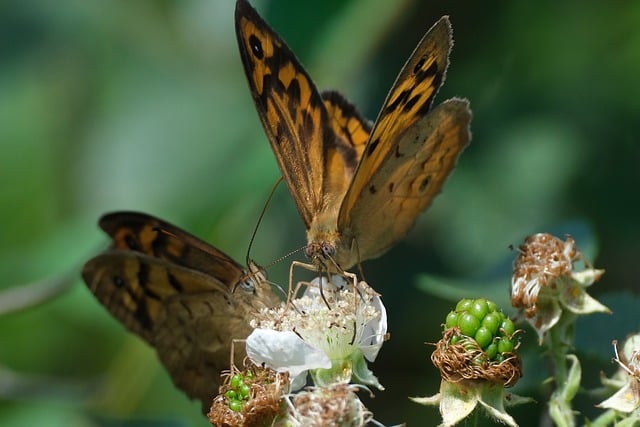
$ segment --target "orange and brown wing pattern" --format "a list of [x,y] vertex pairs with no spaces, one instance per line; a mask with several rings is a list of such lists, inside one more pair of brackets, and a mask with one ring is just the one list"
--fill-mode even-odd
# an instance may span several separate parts
[[345,224],[350,223],[348,216],[356,202],[363,192],[367,190],[368,184],[386,159],[400,154],[395,152],[402,134],[430,111],[435,95],[444,81],[448,64],[448,57],[452,46],[451,27],[448,17],[442,17],[424,36],[400,72],[381,109],[364,152],[356,175],[341,208],[341,216],[340,223]]
[[325,146],[333,144],[335,137],[331,128],[327,124],[327,112],[322,99],[309,76],[293,53],[283,41],[245,0],[239,0],[236,4],[236,31],[239,49],[252,96],[260,118],[285,180],[300,213],[307,226],[311,223],[314,216],[322,207],[323,195],[324,169],[318,166],[325,163]]
[[325,177],[323,195],[332,195],[335,200],[341,200],[348,189],[369,137],[369,133],[371,129],[371,123],[361,116],[354,105],[337,92],[327,91],[322,94],[327,112],[327,116],[331,127],[337,137],[335,143],[327,148],[325,155]]
[[121,211],[103,215],[99,221],[99,225],[112,239],[114,249],[135,251],[208,274],[227,284],[235,284],[240,280],[246,270],[228,255],[189,233],[171,224],[144,213],[127,211]]
[[[148,215],[132,212],[117,212],[103,216],[99,224],[113,239],[113,247],[86,262],[82,274],[88,287],[112,315],[154,347],[176,385],[185,391],[189,397],[201,399],[205,411],[217,393],[221,370],[229,368],[231,340],[246,338],[251,331],[248,314],[264,306],[273,307],[279,302],[261,271],[252,264],[250,274],[226,254],[172,225]],[[243,355],[242,351],[237,351],[236,362],[241,363]]]
[[443,17],[426,33],[401,71],[382,108],[364,152],[359,166],[341,207],[337,226],[342,232],[342,252],[350,253],[355,246],[357,253],[344,257],[346,265],[378,256],[406,235],[420,213],[428,207],[453,169],[459,155],[470,141],[470,127],[471,114],[466,100],[450,100],[431,110],[433,99],[445,78],[452,41],[450,24],[447,17]]
[[413,226],[419,214],[429,206],[454,168],[459,156],[470,141],[470,128],[471,114],[468,101],[459,99],[450,99],[437,106],[427,115],[423,117],[403,133],[396,145],[394,156],[385,160],[349,213],[350,223],[343,227],[345,242],[356,241],[357,254],[361,260],[377,257],[386,251],[409,232]]
[[170,263],[164,260],[132,251],[108,250],[88,261],[83,268],[83,278],[98,300],[118,319],[129,329],[138,334],[154,346],[158,319],[165,309],[166,302],[182,295],[192,294],[201,295],[210,293],[209,297],[214,299],[221,295],[230,294],[227,285],[208,275],[198,271]]

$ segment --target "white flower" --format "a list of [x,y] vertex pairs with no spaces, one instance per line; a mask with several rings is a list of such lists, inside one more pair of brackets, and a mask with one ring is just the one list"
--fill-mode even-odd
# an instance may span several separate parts
[[[340,382],[348,383],[353,375],[362,382],[383,389],[377,379],[367,367],[364,357],[370,361],[374,360],[384,341],[387,330],[386,311],[378,294],[364,282],[358,283],[356,290],[340,276],[333,276],[330,283],[325,278],[313,280],[300,298],[294,299],[288,304],[282,303],[277,309],[263,309],[251,323],[254,328],[271,329],[272,333],[258,332],[254,338],[250,337],[247,343],[247,354],[257,364],[263,363],[276,370],[287,370],[298,386],[306,370],[311,370],[315,384],[319,386]],[[273,331],[289,332],[281,336]],[[271,344],[273,339],[279,344]],[[325,358],[319,357],[320,352]]]
[[620,367],[619,372],[611,379],[607,379],[606,385],[616,386],[618,389],[616,393],[596,406],[612,409],[628,414],[632,413],[635,420],[640,419],[640,414],[636,413],[640,405],[640,335],[631,335],[625,342],[623,346],[622,357],[618,354],[617,342],[614,341],[615,361]]

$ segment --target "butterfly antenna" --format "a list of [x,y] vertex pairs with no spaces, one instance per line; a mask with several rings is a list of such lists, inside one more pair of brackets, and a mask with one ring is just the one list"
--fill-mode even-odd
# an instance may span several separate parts
[[264,216],[266,212],[267,208],[271,201],[278,186],[283,180],[282,176],[280,176],[273,186],[270,192],[261,212],[259,216],[255,227],[254,228],[249,244],[246,255],[246,262],[248,266],[250,262],[250,252],[257,233],[257,231]]
[[288,253],[273,261],[265,266],[264,265],[265,270],[274,265],[299,252],[303,250],[306,246],[303,246]]

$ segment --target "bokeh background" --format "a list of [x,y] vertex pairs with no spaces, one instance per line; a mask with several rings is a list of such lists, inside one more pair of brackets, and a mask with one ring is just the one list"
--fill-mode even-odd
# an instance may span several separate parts
[[[234,39],[233,0],[137,1],[62,0],[58,1],[11,0],[0,3],[0,291],[0,423],[4,426],[206,426],[198,406],[173,387],[153,351],[108,315],[78,278],[82,263],[108,244],[95,222],[103,212],[124,209],[140,210],[168,220],[218,246],[241,261],[258,217],[279,172],[253,106]],[[391,338],[372,367],[387,389],[366,403],[384,424],[437,425],[437,410],[409,403],[407,396],[436,394],[440,379],[428,360],[431,349],[423,343],[437,341],[440,325],[459,290],[471,296],[486,295],[506,304],[513,250],[531,232],[571,233],[606,275],[592,291],[614,310],[614,316],[599,315],[578,324],[576,348],[583,358],[585,386],[597,386],[599,371],[612,372],[610,342],[638,328],[635,272],[639,258],[640,102],[640,2],[514,2],[339,0],[312,2],[254,0],[254,4],[296,52],[320,88],[339,89],[373,120],[398,71],[424,32],[443,14],[451,15],[455,41],[447,80],[437,99],[460,96],[471,100],[473,140],[443,192],[407,237],[384,257],[363,264],[367,280],[383,294],[389,315]],[[277,191],[260,226],[251,254],[263,266],[304,245],[304,227],[284,185]],[[522,426],[545,425],[545,371],[533,332],[524,333],[525,376],[515,391],[538,400],[513,412]],[[289,258],[271,269],[271,278],[284,284]],[[42,298],[61,289],[57,297],[20,311],[21,301]],[[579,409],[592,416],[595,400],[586,398]],[[420,286],[442,284],[437,295]]]

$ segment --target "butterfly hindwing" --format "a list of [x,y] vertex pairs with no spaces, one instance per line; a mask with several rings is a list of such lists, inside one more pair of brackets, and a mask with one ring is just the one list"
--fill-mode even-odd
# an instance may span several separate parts
[[392,246],[412,228],[420,212],[424,211],[440,191],[444,182],[453,169],[460,154],[469,143],[471,114],[466,100],[450,99],[437,106],[428,114],[416,122],[403,133],[395,145],[394,155],[386,159],[368,182],[368,187],[361,193],[349,213],[349,224],[338,224],[344,232],[345,239],[356,239],[357,254],[364,260],[379,256]]
[[341,95],[335,92],[318,93],[309,76],[285,43],[245,0],[238,0],[236,8],[236,30],[240,51],[253,99],[284,178],[307,227],[307,254],[319,268],[341,271],[367,259],[380,255],[407,233],[420,213],[429,205],[454,167],[457,158],[470,139],[469,124],[471,115],[466,101],[451,100],[432,110],[433,100],[445,78],[452,41],[450,22],[446,16],[437,21],[424,36],[398,75],[372,128]]
[[322,195],[326,196],[334,194],[334,198],[342,198],[348,189],[367,142],[371,128],[371,124],[359,114],[355,107],[338,92],[329,91],[322,94],[331,128],[337,136],[335,143],[328,147],[325,153],[325,169]]
[[[102,217],[99,224],[112,238],[112,247],[85,263],[82,275],[87,285],[101,303],[130,330],[137,334],[154,347],[176,385],[192,398],[200,399],[206,413],[219,388],[221,370],[229,368],[231,343],[234,338],[246,338],[250,332],[249,315],[260,308],[275,306],[279,301],[261,272],[254,264],[250,265],[251,274],[223,252],[170,224],[148,215],[134,212],[116,212]],[[236,363],[241,364],[244,353],[240,347],[235,355]]]
[[342,253],[348,252],[342,263],[346,265],[380,255],[407,233],[420,213],[427,208],[454,167],[456,159],[470,139],[469,125],[471,117],[467,101],[451,100],[431,110],[434,97],[445,78],[452,43],[450,22],[447,17],[442,17],[424,36],[399,74],[383,105],[363,153],[359,166],[342,203],[338,220],[338,229],[342,231]]

